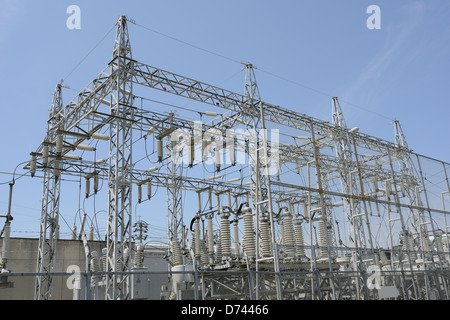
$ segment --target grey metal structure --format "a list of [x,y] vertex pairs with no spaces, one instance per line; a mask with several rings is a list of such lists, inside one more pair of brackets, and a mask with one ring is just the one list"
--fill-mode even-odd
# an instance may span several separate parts
[[[259,262],[268,260],[269,259],[273,261],[274,272],[278,274],[280,270],[277,245],[274,224],[274,212],[271,188],[271,179],[270,166],[278,166],[278,163],[271,163],[269,160],[269,148],[267,128],[265,124],[265,115],[264,108],[260,102],[261,98],[259,92],[256,82],[253,65],[246,64],[245,90],[244,95],[247,99],[245,106],[246,112],[253,115],[251,122],[251,126],[254,131],[254,137],[250,137],[249,144],[255,144],[252,149],[250,145],[249,156],[250,179],[251,191],[252,212],[255,214],[256,226],[256,242],[259,243],[260,235],[258,224],[263,219],[269,220],[272,248],[272,253],[270,257],[265,256],[263,252],[259,254],[260,248],[257,244],[256,271],[259,272]],[[282,292],[281,279],[276,277],[276,298],[282,299]],[[261,289],[257,284],[256,288],[256,298],[259,299]]]
[[[40,234],[36,272],[41,273],[48,273],[48,275],[40,276],[36,276],[35,291],[35,300],[48,299],[52,297],[52,277],[50,274],[55,271],[55,257],[57,246],[58,223],[59,215],[60,189],[61,183],[60,176],[62,164],[60,160],[62,155],[62,147],[63,143],[61,135],[57,135],[55,128],[63,130],[60,113],[63,105],[61,85],[59,83],[56,87],[50,112],[47,133],[48,135],[40,147],[42,151],[42,166],[44,175],[40,230]],[[35,167],[36,158],[37,154],[32,153],[32,166]]]
[[[253,65],[245,64],[244,95],[144,64],[132,59],[127,17],[119,18],[112,59],[106,68],[68,104],[62,106],[61,85],[57,86],[45,138],[36,151],[31,153],[30,169],[44,171],[44,184],[35,299],[51,299],[53,263],[57,250],[58,207],[60,196],[60,175],[83,176],[88,181],[106,181],[108,188],[107,246],[103,256],[101,281],[93,281],[91,286],[103,286],[106,299],[130,299],[131,275],[134,269],[132,253],[141,254],[132,241],[133,186],[137,186],[138,203],[152,200],[152,185],[167,190],[168,245],[167,259],[172,277],[166,298],[230,299],[449,299],[449,240],[447,220],[450,185],[448,179],[450,164],[416,154],[408,148],[399,123],[395,121],[395,143],[387,141],[347,128],[338,99],[332,98],[332,122],[323,121],[264,101],[260,97]],[[197,110],[199,114],[215,117],[213,122],[199,123],[171,112],[167,114],[144,108],[137,103],[145,98],[137,94],[142,88],[167,97],[183,98],[214,109],[210,112]],[[141,167],[133,155],[153,138],[157,151],[156,166],[149,169]],[[94,146],[81,143],[109,140],[104,160],[87,161],[69,151],[93,150]],[[193,172],[209,160],[212,152],[215,158],[213,178],[202,178]],[[198,202],[198,211],[182,206],[182,191],[191,193]],[[269,130],[281,130],[282,141],[276,141],[268,135]],[[142,186],[147,186],[148,199],[142,201]],[[239,152],[247,157],[245,162],[235,161]],[[222,159],[226,153],[230,158],[229,166]],[[220,219],[219,228],[215,228],[213,218]],[[242,170],[229,170],[239,165]]]
[[118,21],[112,60],[110,64],[111,68],[110,75],[111,82],[110,97],[110,114],[114,117],[109,123],[110,132],[109,141],[108,188],[109,205],[108,210],[107,249],[106,271],[114,272],[106,278],[106,291],[107,299],[127,299],[130,289],[130,283],[126,274],[115,274],[116,271],[122,272],[131,270],[130,265],[130,260],[127,256],[126,250],[131,250],[132,225],[131,221],[132,199],[132,137],[134,116],[133,103],[133,83],[129,74],[129,70],[133,70],[132,54],[126,19],[122,16]]

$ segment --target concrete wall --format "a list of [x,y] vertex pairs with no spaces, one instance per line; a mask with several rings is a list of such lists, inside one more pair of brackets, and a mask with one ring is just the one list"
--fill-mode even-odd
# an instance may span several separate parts
[[[36,272],[37,258],[38,239],[20,238],[11,238],[10,245],[10,252],[8,260],[7,267],[12,273],[32,273]],[[57,245],[56,261],[55,272],[68,272],[67,268],[72,265],[79,266],[82,273],[86,270],[86,261],[83,242],[75,240],[58,240]],[[35,282],[36,276],[15,276],[13,277],[8,277],[8,282],[13,282],[15,287],[0,289],[0,300],[34,300]],[[152,250],[145,254],[144,265],[150,271],[167,271],[167,263],[162,257],[165,251],[161,250]],[[69,276],[65,275],[63,276],[54,276],[54,283],[53,300],[73,300],[73,290],[68,288],[67,283]],[[167,283],[167,275],[151,275],[148,282],[151,286],[149,299],[159,299],[159,291],[161,284]],[[101,255],[101,249],[105,247],[105,243],[98,241],[89,241],[88,244],[90,251],[96,251]],[[2,244],[2,239],[0,239],[0,249]]]

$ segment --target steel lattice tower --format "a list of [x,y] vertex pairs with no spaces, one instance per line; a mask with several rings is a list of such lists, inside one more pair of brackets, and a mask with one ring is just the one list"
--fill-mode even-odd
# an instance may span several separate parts
[[109,201],[107,239],[107,256],[106,271],[113,272],[107,277],[106,288],[106,299],[126,299],[129,293],[130,283],[127,275],[121,274],[113,274],[117,271],[121,272],[130,271],[131,229],[132,225],[131,221],[132,211],[131,199],[132,191],[132,182],[131,178],[132,170],[132,124],[134,119],[132,87],[132,79],[133,62],[126,18],[123,16],[119,18],[111,66],[111,75],[113,84],[111,95],[111,113],[116,118],[110,124],[110,144],[108,174],[108,193]]
[[[276,241],[273,215],[274,213],[271,188],[271,167],[279,166],[278,162],[273,160],[269,161],[269,148],[264,108],[261,103],[261,99],[255,76],[253,64],[245,64],[245,86],[244,95],[247,100],[245,103],[246,112],[253,115],[251,122],[251,127],[252,133],[249,140],[249,167],[250,171],[252,210],[256,217],[256,226],[264,216],[268,217],[270,225],[272,241],[272,257],[274,265],[274,271],[278,274],[280,270],[279,263],[277,243]],[[276,293],[279,300],[282,296],[281,277],[276,277]],[[256,261],[258,270],[258,259],[269,259],[260,253]],[[256,238],[258,243],[260,238],[260,229],[257,227]],[[259,289],[257,286],[257,292],[256,297],[259,298]],[[259,252],[261,246],[257,245]]]
[[53,276],[50,274],[54,271],[56,259],[56,251],[59,225],[58,223],[61,179],[60,181],[61,160],[62,152],[61,148],[62,144],[62,137],[57,135],[56,129],[63,129],[60,123],[60,117],[59,113],[63,105],[61,88],[61,84],[58,84],[55,89],[47,129],[47,136],[41,148],[42,156],[42,164],[44,168],[43,190],[40,225],[40,234],[37,261],[36,273],[45,273],[37,276],[35,282],[35,300],[47,300],[52,298],[53,288]]

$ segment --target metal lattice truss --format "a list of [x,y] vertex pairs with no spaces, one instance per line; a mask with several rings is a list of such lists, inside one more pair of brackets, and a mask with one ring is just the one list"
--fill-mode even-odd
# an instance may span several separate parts
[[[32,156],[29,166],[33,174],[37,169],[44,172],[44,183],[40,238],[37,272],[50,272],[54,269],[61,175],[82,176],[106,181],[108,186],[107,261],[106,297],[110,299],[127,299],[129,295],[129,278],[125,272],[131,269],[128,251],[131,247],[132,188],[148,183],[167,189],[168,205],[169,251],[171,266],[183,265],[189,257],[179,250],[189,250],[183,230],[182,190],[215,194],[218,198],[233,195],[237,208],[222,206],[204,213],[199,209],[197,220],[211,214],[233,213],[236,220],[242,219],[239,203],[248,202],[254,215],[256,244],[255,258],[247,246],[244,253],[246,268],[257,271],[259,278],[232,277],[225,281],[219,274],[204,281],[205,297],[214,298],[217,292],[233,296],[238,290],[248,298],[316,297],[338,298],[355,297],[354,291],[368,298],[364,275],[369,265],[378,264],[377,255],[381,246],[377,244],[374,225],[386,224],[389,251],[402,244],[408,258],[391,259],[387,266],[395,269],[394,263],[402,263],[404,270],[412,269],[420,255],[422,269],[444,270],[449,257],[430,247],[429,238],[443,240],[449,248],[446,205],[450,188],[447,176],[449,164],[415,154],[408,147],[397,121],[394,143],[347,128],[337,98],[333,98],[333,122],[327,122],[263,101],[259,95],[252,66],[247,63],[244,95],[138,62],[132,58],[126,18],[122,16],[119,20],[112,58],[107,67],[66,105],[62,104],[61,85],[57,86],[45,137]],[[212,152],[236,147],[248,156],[246,181],[232,176],[220,179],[199,178],[182,169],[196,167],[190,162],[179,162],[179,155],[189,158],[194,151],[193,141],[205,146],[205,135],[211,132],[218,133],[206,142]],[[137,88],[150,89],[170,97],[182,98],[223,111],[214,121],[199,124],[172,113],[158,112],[138,105]],[[136,142],[152,136],[158,144],[158,156],[164,145],[166,153],[158,159],[158,170],[142,169],[132,157]],[[88,161],[71,153],[92,148],[92,142],[106,139],[110,145],[104,160]],[[310,233],[309,245],[304,247],[286,238],[292,219]],[[408,287],[414,288],[407,296],[423,297],[419,289],[422,282],[445,285],[449,280],[445,277],[431,281],[425,273],[420,280],[412,276]],[[36,278],[36,299],[51,299],[52,276]],[[346,277],[335,272],[340,268],[335,263],[339,258],[351,260],[358,275]],[[261,139],[252,140],[250,135],[232,140],[233,144],[226,144],[229,138],[226,134],[229,129],[254,130]],[[287,263],[298,263],[299,270],[326,273],[278,276]],[[268,138],[268,129],[280,130],[290,138],[276,143]],[[422,164],[428,161],[434,162],[437,172],[428,174]],[[269,172],[269,157],[278,155],[275,172]],[[270,238],[266,233],[264,218],[268,218]],[[269,269],[274,275],[258,274]],[[196,133],[203,138],[196,142]],[[345,224],[347,233],[340,232]],[[226,175],[226,169],[216,173]],[[247,201],[237,200],[247,196]],[[267,250],[267,240],[272,246]]]

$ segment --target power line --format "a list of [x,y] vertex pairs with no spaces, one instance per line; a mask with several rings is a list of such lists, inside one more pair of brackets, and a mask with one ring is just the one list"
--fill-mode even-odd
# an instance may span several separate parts
[[88,57],[104,40],[111,32],[114,28],[115,30],[115,24],[101,39],[83,58],[81,60],[63,79],[62,82],[63,82],[79,67]]
[[[319,90],[313,88],[295,81],[285,78],[265,70],[264,71],[260,68],[257,69],[264,73],[288,82],[295,85],[299,86],[330,98],[333,98],[334,96]],[[376,112],[372,110],[367,109],[353,103],[339,99],[339,101],[347,104],[367,112],[369,112],[386,119],[391,121],[393,119],[392,118]]]
[[[224,55],[204,48],[166,34],[151,28],[142,25],[137,23],[133,20],[127,20],[132,23],[144,29],[160,35],[170,39],[181,43],[202,51],[219,57],[224,59],[235,63],[242,64],[242,62]],[[331,98],[335,96],[309,86],[278,75],[272,72],[267,71],[257,67],[262,72],[282,80],[303,88],[325,96]],[[383,118],[391,121],[392,118],[377,112],[365,108],[351,102],[340,99],[341,102],[345,103],[354,107],[373,114]]]
[[145,26],[144,26],[133,21],[127,20],[130,22],[144,29],[160,35],[181,43],[192,47],[194,48],[205,52],[222,58],[230,61],[233,62],[240,64],[240,61],[234,59],[223,55],[216,52],[211,51],[185,41],[163,33]]

